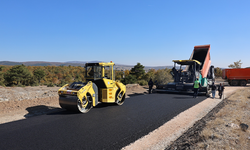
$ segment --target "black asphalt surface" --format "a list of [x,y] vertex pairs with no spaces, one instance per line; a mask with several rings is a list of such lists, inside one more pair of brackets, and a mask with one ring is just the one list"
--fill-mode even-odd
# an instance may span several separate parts
[[64,150],[74,149],[72,150],[95,149],[120,149],[125,146],[126,146],[156,129],[180,113],[204,100],[206,96],[201,96],[195,99],[190,95],[166,94],[156,93],[154,94],[134,96],[125,100],[125,103],[121,106],[106,104],[101,104],[91,110],[86,114],[78,114],[63,110],[59,112],[49,114],[40,116],[32,117],[28,119],[17,121],[0,125],[0,150],[13,150],[18,149],[29,150],[35,150],[39,149],[46,150],[53,150],[57,149]]

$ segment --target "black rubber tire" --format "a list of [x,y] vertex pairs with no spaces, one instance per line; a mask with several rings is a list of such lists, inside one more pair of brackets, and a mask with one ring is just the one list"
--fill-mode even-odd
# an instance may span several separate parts
[[241,86],[246,86],[247,82],[246,80],[241,80],[240,83]]
[[239,82],[238,80],[232,80],[231,84],[233,85],[231,86],[236,86],[240,83]]

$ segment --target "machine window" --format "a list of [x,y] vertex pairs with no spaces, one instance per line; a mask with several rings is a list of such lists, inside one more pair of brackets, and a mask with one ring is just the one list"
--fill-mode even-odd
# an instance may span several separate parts
[[86,78],[99,79],[100,79],[102,74],[101,75],[102,70],[101,66],[87,66],[86,69],[86,74],[87,72]]
[[104,69],[105,67],[104,71],[105,69],[105,74],[104,74],[106,79],[112,79],[112,69],[111,71],[112,67],[110,66],[105,66]]

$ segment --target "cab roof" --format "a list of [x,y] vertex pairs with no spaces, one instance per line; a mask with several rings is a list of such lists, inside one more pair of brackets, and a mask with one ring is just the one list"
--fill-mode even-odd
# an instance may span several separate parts
[[111,66],[116,65],[112,62],[102,62],[98,63],[86,63],[85,66]]
[[195,60],[174,60],[172,61],[180,65],[191,65],[195,63],[196,63],[200,65],[202,64],[198,61],[196,60]]

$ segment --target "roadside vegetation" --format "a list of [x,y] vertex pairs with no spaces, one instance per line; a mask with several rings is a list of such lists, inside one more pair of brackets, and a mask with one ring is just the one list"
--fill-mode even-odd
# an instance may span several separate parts
[[241,68],[242,63],[240,59],[239,61],[234,62],[234,63],[229,65],[228,67],[231,68]]
[[[80,66],[27,66],[23,65],[7,66],[0,66],[0,86],[17,86],[21,87],[26,86],[34,86],[45,85],[49,87],[58,86],[62,86],[68,83],[79,81],[85,82],[84,74],[85,76],[85,68]],[[172,75],[170,74],[171,70],[167,68],[163,69],[157,69],[159,70],[152,69],[145,71],[144,66],[138,62],[134,67],[129,70],[115,70],[116,80],[119,80],[125,84],[134,84],[147,85],[151,77],[155,85],[156,84],[166,84],[173,81]],[[215,77],[222,77],[222,70],[219,68],[215,68]]]
[[[7,66],[0,66],[0,86],[17,86],[21,87],[28,86],[34,86],[45,85],[49,87],[56,86],[62,86],[68,83],[79,81],[85,82],[85,68],[80,66],[27,66],[23,65]],[[144,66],[138,63],[130,70],[115,70],[116,80],[119,80],[125,84],[132,84],[137,83],[141,85],[146,85],[151,77],[154,81],[158,80],[158,83],[163,83],[168,82],[172,80],[172,76],[170,74],[171,69],[164,69],[156,70],[152,69],[146,72],[144,69]]]
[[141,85],[147,85],[150,78],[153,80],[154,84],[165,84],[169,82],[173,81],[172,75],[170,74],[171,70],[172,69],[167,69],[169,68],[154,70],[156,69],[151,69],[146,72],[144,69],[144,66],[139,63],[136,64],[130,71],[128,70],[125,71],[125,76],[121,81],[125,84],[130,84],[137,83]]
[[85,70],[83,67],[65,66],[30,66],[20,65],[17,65],[13,66],[0,66],[0,85],[3,86],[36,86],[40,85],[55,86],[62,86],[67,83],[69,83],[75,81],[84,81],[84,74]]

